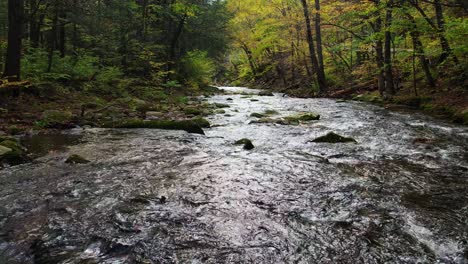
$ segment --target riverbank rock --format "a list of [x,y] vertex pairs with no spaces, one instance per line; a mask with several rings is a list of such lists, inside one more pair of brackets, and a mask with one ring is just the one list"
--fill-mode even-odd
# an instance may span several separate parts
[[90,161],[78,155],[74,154],[75,155],[71,155],[65,162],[65,163],[70,164],[85,164],[90,163]]
[[356,140],[352,138],[346,137],[341,136],[333,132],[331,132],[327,134],[327,135],[319,137],[313,140],[312,141],[312,142],[317,143],[357,143],[357,141]]
[[246,150],[251,150],[255,148],[255,147],[252,142],[252,141],[246,138],[239,140],[234,143],[234,145],[243,145],[243,148]]
[[262,96],[274,96],[274,94],[272,92],[268,91],[262,91],[257,95]]
[[210,123],[206,119],[200,118],[189,120],[141,120],[137,119],[131,120],[126,120],[118,122],[113,122],[107,123],[102,126],[105,128],[124,128],[131,129],[142,128],[153,129],[176,130],[181,130],[185,131],[189,133],[200,134],[204,135],[205,134],[202,127],[210,127]]
[[15,139],[6,137],[0,137],[0,163],[5,163],[11,165],[17,165],[22,163],[26,161],[27,157],[25,152],[21,145]]

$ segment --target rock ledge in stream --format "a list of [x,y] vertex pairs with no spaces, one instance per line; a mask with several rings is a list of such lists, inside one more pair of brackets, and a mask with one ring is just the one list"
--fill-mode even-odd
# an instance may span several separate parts
[[267,123],[283,125],[298,125],[303,122],[313,121],[320,120],[320,115],[313,113],[300,113],[296,115],[275,119],[267,117],[267,115],[263,114],[259,114],[253,113],[256,115],[251,115],[252,117],[256,117],[260,119],[249,123]]
[[317,143],[357,143],[356,139],[341,136],[333,132],[331,132],[327,134],[327,135],[319,137],[313,140],[312,141],[312,142]]
[[105,128],[124,128],[131,129],[142,128],[153,129],[176,130],[181,130],[185,131],[189,133],[200,134],[204,135],[205,134],[202,128],[210,127],[210,123],[206,119],[200,118],[189,120],[150,120],[130,120],[122,121],[115,123],[107,123],[102,126]]
[[255,147],[252,142],[252,141],[246,138],[239,140],[234,143],[234,145],[243,145],[243,148],[246,150],[251,150],[255,148]]
[[85,159],[82,157],[78,155],[71,155],[65,162],[65,163],[70,164],[86,164],[90,162],[90,161]]

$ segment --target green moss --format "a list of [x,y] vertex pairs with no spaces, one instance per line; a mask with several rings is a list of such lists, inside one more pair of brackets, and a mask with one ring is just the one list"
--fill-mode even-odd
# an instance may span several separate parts
[[70,164],[85,164],[91,162],[78,155],[71,155],[65,162],[65,163]]
[[208,120],[204,119],[205,118],[197,117],[199,118],[195,118],[190,121],[192,121],[199,125],[202,128],[210,128],[211,126],[211,125]]
[[313,140],[312,142],[319,143],[356,143],[356,139],[341,136],[333,132],[331,132],[327,134],[327,135],[319,137]]
[[205,135],[202,127],[209,127],[209,123],[206,119],[199,118],[192,120],[183,120],[179,121],[175,120],[153,120],[149,121],[143,120],[125,120],[120,122],[114,123],[107,123],[102,126],[108,128],[126,128],[131,129],[142,128],[153,129],[176,130],[182,130],[190,133],[201,134]]
[[243,148],[246,150],[251,150],[255,148],[255,147],[252,142],[252,141],[246,138],[242,138],[244,139],[239,140],[234,143],[234,145],[243,145]]
[[222,109],[219,109],[214,112],[216,114],[225,114],[226,112],[226,111]]

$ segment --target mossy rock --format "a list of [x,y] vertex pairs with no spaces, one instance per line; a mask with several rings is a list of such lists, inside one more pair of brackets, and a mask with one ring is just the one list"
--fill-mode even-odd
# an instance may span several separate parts
[[249,116],[257,118],[263,118],[266,116],[264,114],[258,113],[253,113]]
[[205,119],[200,117],[198,117],[191,120],[191,121],[195,122],[197,124],[202,128],[210,128],[211,126],[211,125],[208,120]]
[[78,155],[74,154],[75,155],[71,155],[65,162],[65,163],[70,164],[85,164],[90,163],[90,161]]
[[268,116],[272,115],[275,115],[280,114],[275,110],[266,110],[264,113],[264,115],[270,115]]
[[203,109],[190,107],[188,108],[186,108],[183,110],[186,115],[192,115],[196,116],[200,115],[204,115],[204,113],[205,113]]
[[0,144],[1,149],[2,149],[0,157],[0,162],[5,163],[12,165],[17,165],[22,163],[26,161],[27,157],[24,150],[21,146],[16,140],[7,138],[8,139],[2,138]]
[[357,141],[356,140],[352,138],[346,137],[341,136],[333,132],[331,132],[327,134],[327,135],[319,137],[313,140],[312,142],[317,143],[357,143]]
[[232,98],[228,98],[225,100],[229,101],[233,101],[233,99]]
[[249,101],[254,102],[258,102],[260,100],[256,99],[252,99]]
[[103,127],[108,128],[125,128],[130,129],[143,128],[152,129],[175,130],[181,130],[185,131],[189,133],[200,134],[204,135],[205,134],[202,127],[209,127],[209,123],[206,119],[198,118],[200,119],[188,120],[183,120],[179,121],[175,120],[140,120],[138,119],[121,121],[116,123],[112,122],[104,124]]
[[251,150],[255,148],[255,147],[252,142],[252,141],[246,138],[242,138],[244,139],[241,139],[235,142],[234,145],[243,145],[243,148],[246,150]]
[[274,94],[272,92],[268,91],[262,91],[257,95],[262,96],[274,96]]
[[226,112],[226,111],[222,109],[219,109],[214,112],[216,114],[225,114]]
[[48,110],[44,112],[43,113],[41,119],[39,122],[42,126],[50,128],[54,128],[69,127],[73,117],[72,113],[68,111]]
[[312,113],[301,113],[296,115],[285,117],[284,119],[289,122],[294,123],[303,122],[320,120],[320,115]]
[[231,106],[227,104],[218,103],[213,104],[217,107],[215,108],[228,108]]
[[263,113],[253,113],[250,115],[251,117],[260,118],[264,118],[269,116],[278,114],[278,112],[274,110],[267,110]]

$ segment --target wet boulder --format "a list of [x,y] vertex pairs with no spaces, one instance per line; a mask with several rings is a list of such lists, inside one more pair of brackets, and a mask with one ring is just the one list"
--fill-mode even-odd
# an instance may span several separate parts
[[317,114],[313,113],[299,113],[299,114],[291,116],[285,117],[284,119],[290,123],[297,123],[311,121],[320,120],[321,116]]
[[216,108],[229,108],[230,106],[228,104],[216,103],[214,104]]
[[118,122],[110,122],[103,125],[104,128],[123,128],[132,129],[141,128],[152,129],[175,130],[181,130],[185,131],[189,133],[200,134],[204,135],[205,134],[202,127],[209,127],[210,125],[206,119],[200,118],[190,120],[141,120],[139,119],[125,120]]
[[243,145],[243,148],[246,150],[251,150],[255,148],[255,147],[252,142],[252,141],[246,138],[242,138],[244,139],[239,140],[234,143],[234,145]]
[[21,145],[15,139],[6,137],[0,137],[0,164],[2,163],[12,165],[17,165],[27,161],[27,156],[25,151]]
[[86,164],[90,162],[90,161],[78,155],[74,154],[67,158],[67,161],[66,159],[65,163],[70,164]]
[[262,91],[257,95],[262,96],[274,96],[274,94],[272,92],[268,91]]
[[249,116],[256,118],[263,118],[266,116],[264,114],[258,113],[253,113]]
[[341,136],[333,132],[331,132],[327,134],[327,135],[319,137],[313,140],[312,141],[312,142],[317,143],[357,143],[357,141],[356,140],[352,138],[346,137]]

